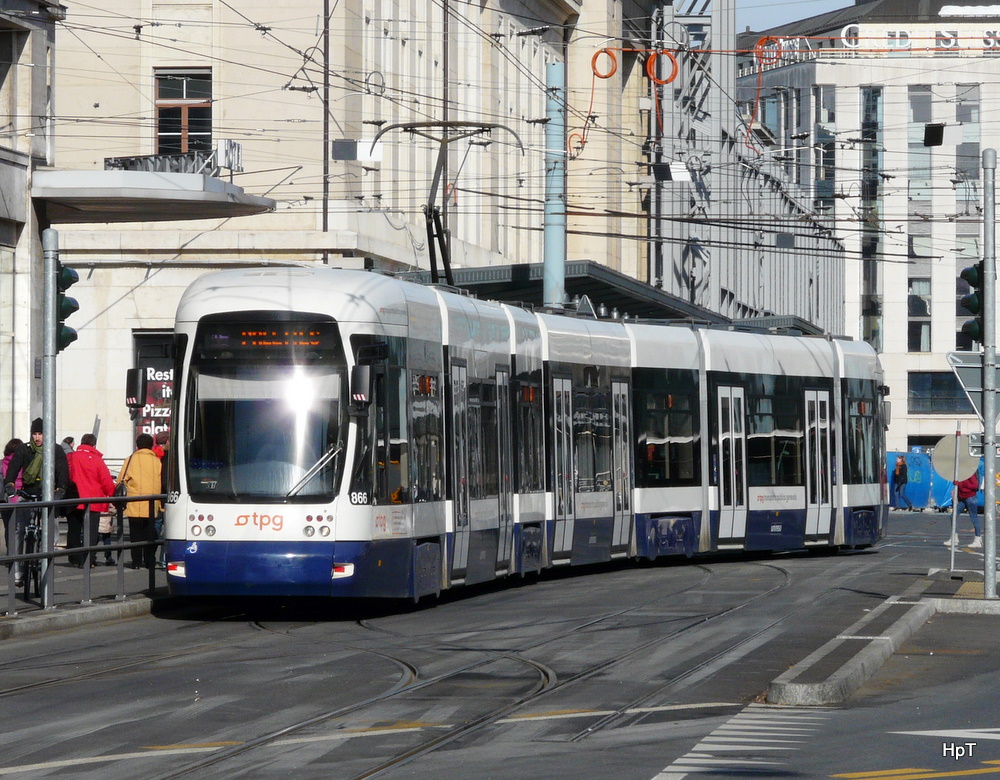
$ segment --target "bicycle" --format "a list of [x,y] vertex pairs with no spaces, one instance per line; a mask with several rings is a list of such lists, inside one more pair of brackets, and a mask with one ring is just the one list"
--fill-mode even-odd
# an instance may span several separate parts
[[[29,510],[25,523],[21,547],[21,555],[31,555],[41,551],[42,543],[42,508],[34,507]],[[25,600],[29,599],[33,593],[36,598],[40,598],[41,572],[41,559],[32,559],[22,562],[21,576],[16,579],[15,586],[23,583],[25,590],[24,594]],[[38,497],[21,490],[15,493],[25,501],[38,501]]]

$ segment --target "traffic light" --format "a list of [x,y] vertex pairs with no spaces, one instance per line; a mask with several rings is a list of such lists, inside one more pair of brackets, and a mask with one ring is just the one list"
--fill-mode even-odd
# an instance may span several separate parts
[[65,325],[65,320],[79,309],[79,304],[75,299],[66,295],[66,290],[79,281],[79,275],[76,271],[57,262],[56,267],[56,286],[57,290],[56,307],[56,353],[61,351],[77,340],[78,335],[76,330]]
[[969,284],[971,291],[962,297],[960,305],[975,317],[965,322],[962,327],[962,332],[971,338],[974,342],[982,343],[985,332],[984,319],[985,297],[983,288],[984,280],[984,269],[983,262],[981,261],[975,265],[964,268],[959,276]]

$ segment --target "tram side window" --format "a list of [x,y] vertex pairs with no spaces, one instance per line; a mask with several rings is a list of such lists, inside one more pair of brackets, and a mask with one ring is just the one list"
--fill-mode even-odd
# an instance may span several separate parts
[[573,424],[574,446],[576,457],[576,492],[590,492],[594,491],[595,475],[595,445],[590,404],[590,397],[585,393],[576,393],[573,408]]
[[771,397],[749,396],[748,401],[747,439],[748,473],[748,486],[794,486],[805,484],[802,466],[802,444],[803,438],[802,405],[795,396],[782,394]]
[[405,412],[407,387],[404,378],[405,370],[391,366],[386,369],[384,382],[377,383],[377,387],[384,388],[384,401],[377,397],[378,406],[377,439],[377,458],[378,478],[376,482],[376,495],[379,503],[401,504],[410,502],[409,485],[408,432]]
[[411,443],[413,476],[412,500],[416,503],[444,499],[442,432],[442,407],[439,380],[437,376],[413,372],[411,376],[410,390],[411,394],[410,403],[413,434]]
[[469,425],[470,497],[475,499],[496,496],[498,492],[498,446],[499,436],[497,428],[496,387],[494,382],[470,381],[469,388]]
[[607,394],[599,393],[591,396],[591,419],[594,447],[594,491],[611,491],[612,459],[612,444],[610,410],[610,399]]
[[697,484],[700,478],[700,429],[698,423],[697,379],[695,372],[676,370],[652,369],[638,369],[635,373],[634,406],[634,428],[637,439],[636,464],[636,487],[665,487]]
[[519,492],[538,492],[544,490],[544,464],[542,395],[540,385],[521,383],[517,390],[515,409],[515,450],[518,454],[515,460],[515,470],[517,474],[517,484]]
[[878,481],[880,464],[877,457],[879,450],[879,430],[876,417],[877,401],[875,390],[875,383],[865,380],[848,380],[846,393],[847,421],[846,439],[847,461],[846,467],[848,482],[852,484],[870,484]]

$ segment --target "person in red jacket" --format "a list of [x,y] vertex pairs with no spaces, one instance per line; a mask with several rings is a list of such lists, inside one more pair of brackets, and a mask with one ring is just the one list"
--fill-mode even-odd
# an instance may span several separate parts
[[[977,548],[982,548],[981,529],[977,511],[979,483],[978,473],[974,473],[967,479],[955,482],[957,489],[957,499],[958,515],[964,507],[968,512],[973,525],[974,533],[974,538],[968,547]],[[948,546],[955,546],[959,545],[957,534],[953,538],[944,543]]]
[[[81,445],[67,456],[70,481],[74,483],[81,498],[96,498],[113,496],[115,483],[101,452],[96,449],[96,436],[90,432],[81,436]],[[70,510],[67,514],[67,547],[71,549],[82,547],[84,542],[83,525],[86,517],[87,503],[81,503]],[[108,511],[109,503],[90,503],[89,528],[90,526],[89,545],[98,544],[98,527],[101,513]],[[81,568],[86,560],[86,554],[69,554],[69,562]]]

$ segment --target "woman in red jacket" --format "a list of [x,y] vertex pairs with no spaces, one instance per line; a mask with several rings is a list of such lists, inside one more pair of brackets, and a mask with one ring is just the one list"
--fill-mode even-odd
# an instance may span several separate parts
[[[967,479],[955,482],[957,489],[957,498],[958,514],[960,514],[963,507],[968,511],[973,525],[974,533],[974,538],[968,547],[975,548],[981,548],[982,544],[980,524],[977,511],[979,483],[978,473],[974,473]],[[950,546],[955,546],[959,545],[957,533],[954,537],[944,544]]]
[[[81,498],[96,498],[112,496],[114,492],[115,483],[101,453],[96,448],[96,436],[90,432],[81,436],[81,445],[67,456],[70,481],[74,484]],[[82,502],[67,513],[67,548],[78,548],[84,546],[83,527],[88,504]],[[90,503],[89,529],[89,546],[98,544],[98,526],[101,513],[108,511],[109,503]],[[70,563],[82,567],[86,559],[86,554],[70,554],[69,559]]]

